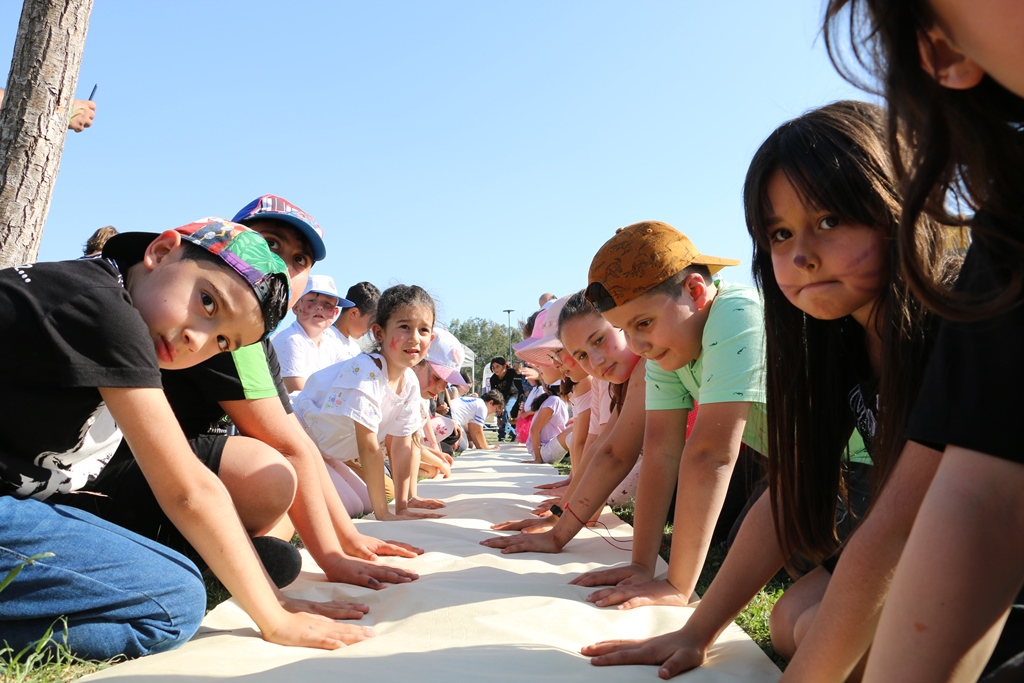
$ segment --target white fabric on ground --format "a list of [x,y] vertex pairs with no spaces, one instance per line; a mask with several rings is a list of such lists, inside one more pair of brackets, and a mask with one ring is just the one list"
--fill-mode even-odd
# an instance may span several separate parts
[[[655,666],[594,667],[578,652],[581,646],[606,639],[648,637],[678,628],[691,612],[691,608],[645,607],[631,610],[599,609],[585,601],[592,589],[569,585],[568,580],[587,570],[630,561],[630,552],[616,549],[600,538],[608,531],[586,529],[558,555],[523,554],[510,556],[478,544],[485,537],[509,533],[489,530],[491,523],[526,517],[541,499],[532,486],[560,478],[548,465],[521,464],[526,449],[509,444],[496,451],[469,451],[456,459],[450,479],[420,482],[420,496],[445,499],[447,517],[436,520],[388,522],[356,520],[361,531],[374,536],[405,541],[426,549],[417,559],[381,558],[384,562],[419,572],[420,580],[378,591],[327,582],[304,550],[304,572],[285,592],[302,598],[354,600],[367,603],[372,611],[358,623],[375,628],[377,637],[333,652],[277,646],[262,641],[250,620],[233,601],[224,602],[207,616],[198,634],[182,648],[114,666],[82,680],[144,680],[148,683],[214,682],[236,677],[249,683],[362,681],[369,680],[458,683],[473,681],[521,681],[562,683],[658,680]],[[685,676],[687,682],[777,681],[781,672],[734,623],[711,649],[706,666]],[[632,530],[606,508],[601,518],[621,546],[629,547]]]

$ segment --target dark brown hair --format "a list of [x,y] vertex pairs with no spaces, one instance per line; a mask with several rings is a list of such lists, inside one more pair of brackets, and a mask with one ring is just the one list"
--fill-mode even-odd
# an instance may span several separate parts
[[[558,334],[560,339],[563,326],[566,322],[577,318],[593,316],[603,320],[596,307],[585,297],[585,290],[580,290],[568,298],[559,315],[558,324]],[[621,384],[615,384],[609,383],[609,394],[611,398],[611,410],[618,411],[624,402],[628,388],[629,379]]]
[[[918,39],[936,23],[926,0],[830,0],[825,13],[824,34],[829,55],[840,74],[854,85],[886,96],[889,109],[887,127],[890,151],[904,199],[897,233],[901,260],[909,284],[923,303],[943,316],[963,320],[981,319],[1005,311],[1019,300],[1024,287],[1024,272],[1017,266],[1024,257],[1024,153],[1021,125],[1024,120],[1024,100],[987,76],[970,90],[954,90],[941,86],[922,66]],[[1006,284],[981,299],[952,294],[929,278],[929,254],[922,250],[915,231],[922,212],[949,226],[963,226],[963,209],[987,211],[1000,226],[999,230],[977,222],[971,227],[975,238],[984,240],[996,257]]]
[[[884,111],[875,105],[844,100],[813,110],[778,127],[758,149],[748,169],[744,189],[745,220],[753,242],[752,276],[763,293],[766,334],[766,370],[769,486],[776,529],[787,558],[796,553],[819,562],[839,548],[835,519],[837,501],[845,495],[844,462],[855,419],[847,400],[853,382],[871,377],[864,329],[849,316],[839,320],[817,320],[790,303],[775,280],[767,228],[773,212],[767,188],[775,174],[783,173],[806,205],[834,213],[841,221],[869,226],[886,234],[886,283],[872,318],[882,343],[879,421],[872,450],[874,491],[878,492],[904,445],[904,428],[921,380],[933,331],[933,321],[911,292],[900,271],[895,237],[901,206],[885,143]],[[935,239],[937,225],[923,218],[917,225],[924,243]],[[933,278],[943,254],[931,248],[928,275]]]

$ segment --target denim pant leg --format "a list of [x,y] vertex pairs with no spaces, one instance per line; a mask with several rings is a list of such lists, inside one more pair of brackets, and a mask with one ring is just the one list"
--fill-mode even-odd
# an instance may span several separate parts
[[496,415],[498,435],[498,441],[504,441],[506,434],[508,420],[507,413],[503,411],[499,411]]
[[[79,656],[103,660],[120,654],[132,657],[172,649],[186,642],[197,630],[205,612],[206,599],[203,579],[193,564],[178,553],[81,510],[37,501],[0,496],[0,579],[27,557],[46,552],[55,554],[23,568],[17,578],[0,593],[0,641],[5,641],[16,651],[40,639],[57,618],[66,618],[68,648]],[[63,624],[54,627],[54,640],[63,641]]]

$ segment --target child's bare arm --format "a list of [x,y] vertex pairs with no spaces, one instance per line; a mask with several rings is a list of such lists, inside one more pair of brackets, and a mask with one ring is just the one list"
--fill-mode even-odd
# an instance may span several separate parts
[[[471,423],[467,425],[468,439],[473,447],[482,450],[491,450],[492,448],[487,445],[483,429],[479,424]],[[498,448],[494,445],[493,450]]]
[[[782,556],[777,543],[765,543],[765,539],[775,539],[769,495],[765,492],[752,507],[742,525],[734,545],[714,581],[682,629],[644,641],[607,641],[583,648],[582,654],[594,657],[592,663],[596,665],[649,664],[660,665],[659,678],[666,679],[703,664],[709,648],[755,594],[782,565]],[[703,404],[700,409],[702,414],[705,409]]]
[[[264,399],[227,401],[220,404],[238,428],[241,433],[264,442],[282,454],[295,470],[297,481],[295,498],[289,510],[289,516],[308,550],[330,581],[359,585],[376,589],[382,588],[381,582],[402,583],[415,579],[416,575],[400,569],[371,565],[353,560],[346,556],[336,529],[340,526],[346,533],[355,534],[355,529],[330,480],[323,459],[294,418],[288,415],[277,397]],[[333,520],[327,500],[337,499]],[[326,477],[329,487],[322,485]]]
[[1003,616],[1020,588],[1024,569],[1024,546],[1018,540],[1024,536],[1024,464],[953,446],[948,446],[923,501],[896,570],[880,620],[863,680],[928,681],[932,680],[973,681],[979,675],[998,637]]
[[908,442],[871,511],[847,542],[814,620],[785,673],[785,679],[795,681],[846,680],[870,647],[893,573],[921,504],[941,460],[941,454],[914,442]]
[[[679,471],[679,464],[685,441],[685,432],[688,409],[646,411],[644,437],[644,457],[639,479],[634,512],[634,536],[632,562],[629,567],[595,570],[574,579],[572,583],[585,586],[616,585],[624,581],[629,584],[642,583],[653,578],[675,482]],[[631,598],[614,589],[593,593],[589,598],[599,606],[615,605]]]
[[694,426],[682,452],[678,480],[672,544],[668,580],[681,596],[689,597],[695,589],[726,494],[742,441],[742,436],[751,404],[746,402],[701,404]]
[[[262,568],[234,510],[229,495],[215,475],[195,457],[183,435],[162,391],[154,388],[99,388],[101,395],[124,435],[163,510],[261,629],[264,639],[275,643],[333,649],[362,640],[373,634],[369,629],[336,623],[323,616],[285,611],[281,603],[284,598],[272,585]],[[325,602],[318,610],[328,617],[341,618],[341,610]]]
[[301,391],[304,387],[306,378],[302,377],[281,377],[286,390],[290,393],[297,391]]
[[602,509],[608,496],[629,472],[637,461],[643,442],[645,406],[643,364],[638,363],[630,379],[630,386],[621,411],[614,415],[604,429],[609,433],[608,439],[602,439],[576,490],[567,506],[569,510],[559,518],[553,529],[548,532],[487,539],[481,544],[502,549],[505,553],[528,552],[558,552],[583,528],[583,522],[590,519]]

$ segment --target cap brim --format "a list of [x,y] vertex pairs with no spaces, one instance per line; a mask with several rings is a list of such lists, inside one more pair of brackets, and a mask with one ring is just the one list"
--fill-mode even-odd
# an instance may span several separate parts
[[428,361],[433,370],[449,384],[460,386],[468,386],[458,369],[454,369]]
[[326,256],[326,247],[322,238],[308,223],[293,215],[285,213],[262,212],[236,222],[246,225],[263,220],[275,220],[284,222],[297,229],[305,236],[310,244],[314,261],[322,261]]
[[715,274],[725,267],[736,266],[741,264],[740,260],[715,257],[705,255],[701,255],[698,259],[693,261],[694,264],[704,265],[708,267],[711,274]]
[[104,246],[102,252],[102,257],[129,262],[140,260],[147,247],[160,236],[160,233],[136,232],[124,232],[111,237]]
[[321,294],[332,297],[338,298],[338,302],[337,306],[341,308],[347,308],[352,307],[356,304],[348,300],[340,297],[335,293],[316,289],[311,289],[305,294],[314,293]]

